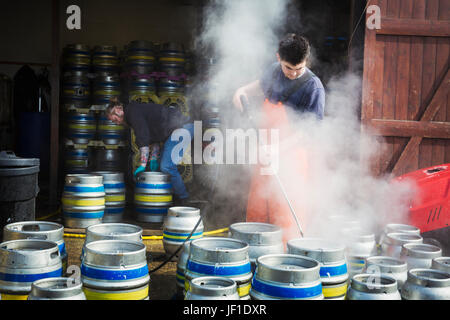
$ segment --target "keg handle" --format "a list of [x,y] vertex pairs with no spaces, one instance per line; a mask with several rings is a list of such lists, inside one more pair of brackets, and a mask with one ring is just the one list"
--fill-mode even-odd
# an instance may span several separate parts
[[80,183],[80,179],[77,177],[69,177],[68,179],[68,183]]
[[50,257],[52,260],[55,259],[61,259],[59,250],[57,249],[56,251],[51,253],[50,256]]

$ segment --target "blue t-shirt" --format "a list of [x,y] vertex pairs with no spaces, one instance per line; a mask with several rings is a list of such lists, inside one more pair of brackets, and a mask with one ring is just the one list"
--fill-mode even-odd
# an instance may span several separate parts
[[[323,119],[325,103],[325,91],[322,83],[319,78],[308,69],[312,73],[312,77],[305,83],[298,90],[291,94],[284,104],[294,108],[294,110],[302,112],[310,112],[315,113],[318,119]],[[278,62],[271,65],[264,73],[260,81],[265,97],[269,99],[269,101],[276,104],[280,101],[283,94],[293,85],[293,81],[285,77]],[[271,89],[272,91],[271,97],[268,96]],[[306,72],[301,77],[305,76]]]

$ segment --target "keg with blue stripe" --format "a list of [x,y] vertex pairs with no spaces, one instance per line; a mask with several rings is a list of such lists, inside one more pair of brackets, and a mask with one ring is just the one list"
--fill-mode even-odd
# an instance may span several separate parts
[[275,254],[284,253],[284,245],[282,241],[282,231],[280,227],[272,224],[252,222],[233,223],[229,228],[229,237],[243,241],[249,244],[249,257],[252,267],[252,272],[254,272],[256,267],[256,260],[259,256],[269,254]]
[[102,220],[105,224],[105,222],[118,222],[122,220],[124,214],[126,202],[125,186],[124,175],[122,172],[106,171],[95,171],[91,173],[94,174],[103,176],[103,182],[105,193],[105,210],[104,215]]
[[163,223],[164,219],[167,215],[168,209],[172,204],[173,199],[172,188],[169,175],[159,172],[142,172],[137,175],[134,193],[134,199],[136,219],[141,222],[158,223]]
[[85,44],[68,44],[63,50],[63,68],[64,72],[81,72],[88,73],[90,70],[91,60],[91,56],[90,47]]
[[82,248],[81,259],[83,255],[85,245],[89,243],[94,241],[107,240],[118,240],[133,241],[142,242],[143,229],[139,226],[131,224],[121,223],[102,223],[98,224],[92,225],[86,228],[86,236],[84,244]]
[[407,279],[407,272],[408,270],[406,262],[396,258],[385,256],[373,256],[367,258],[363,272],[367,274],[378,274],[390,276],[396,279],[398,286],[400,292],[403,285]]
[[110,145],[115,146],[124,145],[126,138],[125,127],[121,124],[117,124],[107,118],[104,112],[99,114],[97,129],[98,140],[102,141],[105,145],[110,146]]
[[90,141],[96,139],[97,120],[94,112],[89,112],[85,113],[79,112],[67,112],[66,115],[66,138],[71,141],[75,144],[84,145],[88,145]]
[[87,108],[90,103],[91,91],[89,78],[87,77],[87,73],[81,72],[70,72],[63,75],[62,86],[62,100],[66,110],[71,106],[75,108]]
[[82,285],[81,281],[70,277],[53,277],[51,278],[46,278],[34,281],[32,285],[31,291],[28,297],[28,300],[86,300],[86,297],[82,289]]
[[65,183],[62,198],[62,208],[64,223],[65,226],[71,228],[86,228],[91,225],[101,223],[104,214],[105,206],[105,194],[103,182],[103,178],[101,175],[85,174],[68,174],[65,178]]
[[253,300],[323,300],[322,285],[320,275],[320,266],[319,261],[303,256],[288,254],[274,254],[261,256],[257,260],[257,268],[251,284],[250,295]]
[[95,77],[93,81],[93,104],[98,105],[107,105],[111,98],[119,98],[121,94],[121,86],[119,77],[117,74],[109,75],[104,75],[100,74]]
[[366,274],[363,273],[352,276],[349,288],[347,294],[347,300],[401,300],[401,296],[398,287],[397,280],[390,276],[378,274]]
[[[183,243],[191,233],[201,217],[199,208],[177,206],[168,208],[167,216],[164,218],[163,225],[163,243],[164,249],[167,255],[173,254]],[[196,229],[190,238],[190,240],[198,239],[203,237],[204,225],[201,219],[200,222]]]
[[83,284],[83,290],[86,296],[87,300],[148,300],[149,284],[150,279],[146,255],[146,247],[142,242],[119,240],[101,240],[91,242],[86,244],[81,264],[81,280]]
[[169,76],[179,76],[184,74],[184,69],[186,60],[185,56],[185,52],[183,44],[179,43],[171,42],[165,42],[161,47],[159,53],[159,60],[158,58],[159,66],[159,70]]
[[345,248],[343,245],[321,238],[298,238],[287,241],[288,253],[308,257],[317,260],[320,264],[320,278],[322,282],[322,290],[324,298],[328,300],[344,300],[347,289],[348,271],[345,256]]
[[189,287],[189,291],[187,291],[185,296],[185,300],[239,300],[239,295],[237,291],[237,286],[235,281],[229,278],[214,276],[206,276],[192,279]]
[[75,173],[88,173],[90,170],[93,163],[93,156],[92,149],[88,147],[86,148],[78,148],[66,146],[64,153],[64,164],[65,172],[74,174]]
[[365,259],[371,256],[375,256],[378,252],[375,238],[375,234],[369,230],[364,229],[360,228],[350,228],[346,229],[341,230],[342,233],[343,243],[346,247],[346,255],[349,277],[350,279],[353,275],[361,273],[364,268],[365,264]]
[[62,277],[62,263],[57,243],[52,241],[32,239],[23,239],[19,240],[6,241],[0,244],[0,286],[1,300],[27,300],[33,282],[44,278],[57,277]]
[[24,221],[7,224],[4,228],[3,233],[3,241],[7,241],[23,239],[35,239],[51,241],[57,243],[62,261],[63,271],[65,273],[67,266],[68,256],[64,239],[64,226],[58,223],[45,221]]
[[159,100],[156,94],[156,89],[154,77],[146,76],[140,75],[142,76],[133,76],[129,78],[127,82],[128,96],[128,100],[141,103],[159,103]]
[[110,45],[98,45],[94,47],[92,55],[92,71],[97,74],[103,74],[108,75],[117,74],[119,70],[118,65],[119,67],[119,59],[117,53],[117,47]]
[[217,276],[231,279],[236,282],[238,294],[241,300],[250,300],[249,292],[251,285],[252,275],[251,266],[248,254],[249,245],[242,241],[236,239],[216,237],[208,237],[191,241],[190,250],[190,254],[186,265],[185,282],[185,292],[189,291],[190,283],[193,279],[204,276]]
[[148,74],[154,71],[155,67],[155,60],[154,47],[152,42],[143,40],[134,40],[129,43],[127,47],[126,59],[125,64],[125,69],[127,72],[141,74]]

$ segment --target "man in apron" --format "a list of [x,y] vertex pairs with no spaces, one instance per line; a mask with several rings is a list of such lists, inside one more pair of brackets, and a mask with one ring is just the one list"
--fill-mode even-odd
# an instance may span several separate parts
[[[324,118],[325,92],[320,79],[306,66],[310,52],[310,46],[308,40],[301,36],[294,34],[289,34],[280,41],[278,51],[276,55],[278,62],[270,66],[263,74],[262,78],[238,89],[233,98],[233,104],[241,111],[245,111],[241,99],[248,102],[250,98],[264,95],[265,99],[258,124],[259,128],[279,130],[280,145],[295,133],[288,113],[293,110],[297,113],[314,113],[319,121]],[[257,165],[254,169],[248,198],[247,211],[247,221],[270,223],[280,226],[283,230],[283,239],[285,243],[290,239],[300,236],[295,221],[288,203],[281,190],[275,176],[261,173],[261,165]],[[308,172],[308,160],[307,155],[301,146],[293,146],[283,152],[278,159],[279,164],[277,173],[301,225],[304,232],[308,222],[308,214],[305,210],[300,191],[298,187],[300,179],[307,180]]]

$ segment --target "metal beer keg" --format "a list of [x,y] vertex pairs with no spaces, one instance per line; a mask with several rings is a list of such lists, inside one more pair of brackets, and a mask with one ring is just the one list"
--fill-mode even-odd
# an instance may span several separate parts
[[272,224],[252,222],[245,222],[241,223],[234,223],[229,228],[229,237],[243,241],[249,244],[249,257],[252,267],[252,272],[254,272],[256,265],[256,260],[259,256],[269,254],[275,254],[284,253],[284,246],[282,240],[282,231],[280,227]]
[[422,269],[412,269],[408,271],[408,278],[402,289],[402,298],[405,300],[450,300],[450,274],[439,270],[429,269]]
[[119,240],[102,240],[90,242],[86,244],[81,265],[81,278],[83,285],[83,290],[86,296],[87,300],[148,300],[149,281],[150,279],[146,256],[146,247],[142,242]]
[[407,278],[407,271],[408,271],[406,262],[396,258],[385,256],[373,256],[367,258],[363,273],[370,274],[376,274],[387,275],[392,277],[397,280],[399,291],[402,287]]
[[322,286],[320,276],[320,265],[318,261],[307,257],[289,254],[274,254],[270,255],[260,256],[257,260],[257,268],[251,284],[250,295],[253,300],[307,300],[305,299],[319,300],[323,300]]
[[[182,244],[188,237],[196,225],[200,218],[200,209],[191,207],[183,207],[170,207],[168,211],[167,215],[164,219],[163,228],[163,243],[164,249],[167,255],[173,254]],[[204,226],[202,220],[190,238],[190,240],[198,239],[203,237]]]
[[96,171],[91,173],[103,176],[103,182],[105,193],[105,208],[104,215],[101,222],[120,222],[123,218],[126,202],[124,175],[122,172],[106,171]]
[[422,244],[408,243],[403,245],[401,251],[400,255],[400,259],[406,262],[408,267],[408,270],[417,268],[430,269],[432,264],[432,260],[442,256],[442,251],[439,247],[432,245],[426,244]]
[[399,259],[401,251],[403,245],[407,243],[414,243],[416,244],[424,242],[421,236],[416,234],[394,233],[388,233],[381,244],[381,250],[383,255],[391,256]]
[[28,300],[86,300],[86,297],[82,289],[82,285],[81,281],[75,283],[72,278],[66,277],[54,277],[52,278],[46,278],[35,281],[32,284],[31,291],[28,297]]
[[62,276],[62,263],[59,251],[58,245],[52,241],[31,239],[17,240],[7,241],[0,244],[0,291],[2,300],[26,300],[31,290],[32,283],[37,280],[45,278]]
[[199,277],[191,280],[190,284],[189,289],[186,293],[185,300],[239,300],[239,295],[237,291],[237,287],[235,281],[229,278],[213,276],[208,276],[204,277]]
[[64,240],[64,226],[55,222],[39,221],[25,221],[23,222],[18,222],[9,224],[4,227],[3,236],[3,241],[7,241],[23,239],[35,239],[46,240],[55,242],[58,246],[62,262],[63,269],[63,273],[66,273],[68,257]]
[[138,221],[154,223],[163,223],[164,219],[168,212],[168,209],[171,205],[173,200],[172,191],[172,186],[170,182],[170,176],[160,172],[143,172],[137,175],[134,193],[134,199],[136,218]]
[[366,274],[357,274],[351,279],[350,284],[347,295],[347,300],[402,300],[398,289],[398,284],[396,280],[392,277],[386,275]]
[[445,272],[450,273],[450,257],[437,257],[439,258],[434,258],[432,261],[432,269],[440,270]]
[[203,238],[191,241],[189,258],[186,265],[185,282],[185,291],[189,291],[190,282],[192,279],[204,276],[216,276],[229,278],[235,281],[237,285],[237,290],[241,300],[247,300],[250,298],[249,294],[252,276],[251,267],[248,255],[249,244],[236,239],[215,237],[208,238]]
[[348,271],[345,256],[345,248],[342,244],[337,244],[328,240],[317,238],[298,238],[287,241],[288,253],[308,257],[317,260],[320,264],[320,276],[322,283],[322,290],[325,299],[344,300],[347,289]]
[[62,197],[62,207],[64,222],[64,226],[72,228],[85,228],[91,225],[101,223],[104,214],[105,204],[105,195],[103,181],[103,177],[100,175],[86,174],[66,174],[64,189]]

